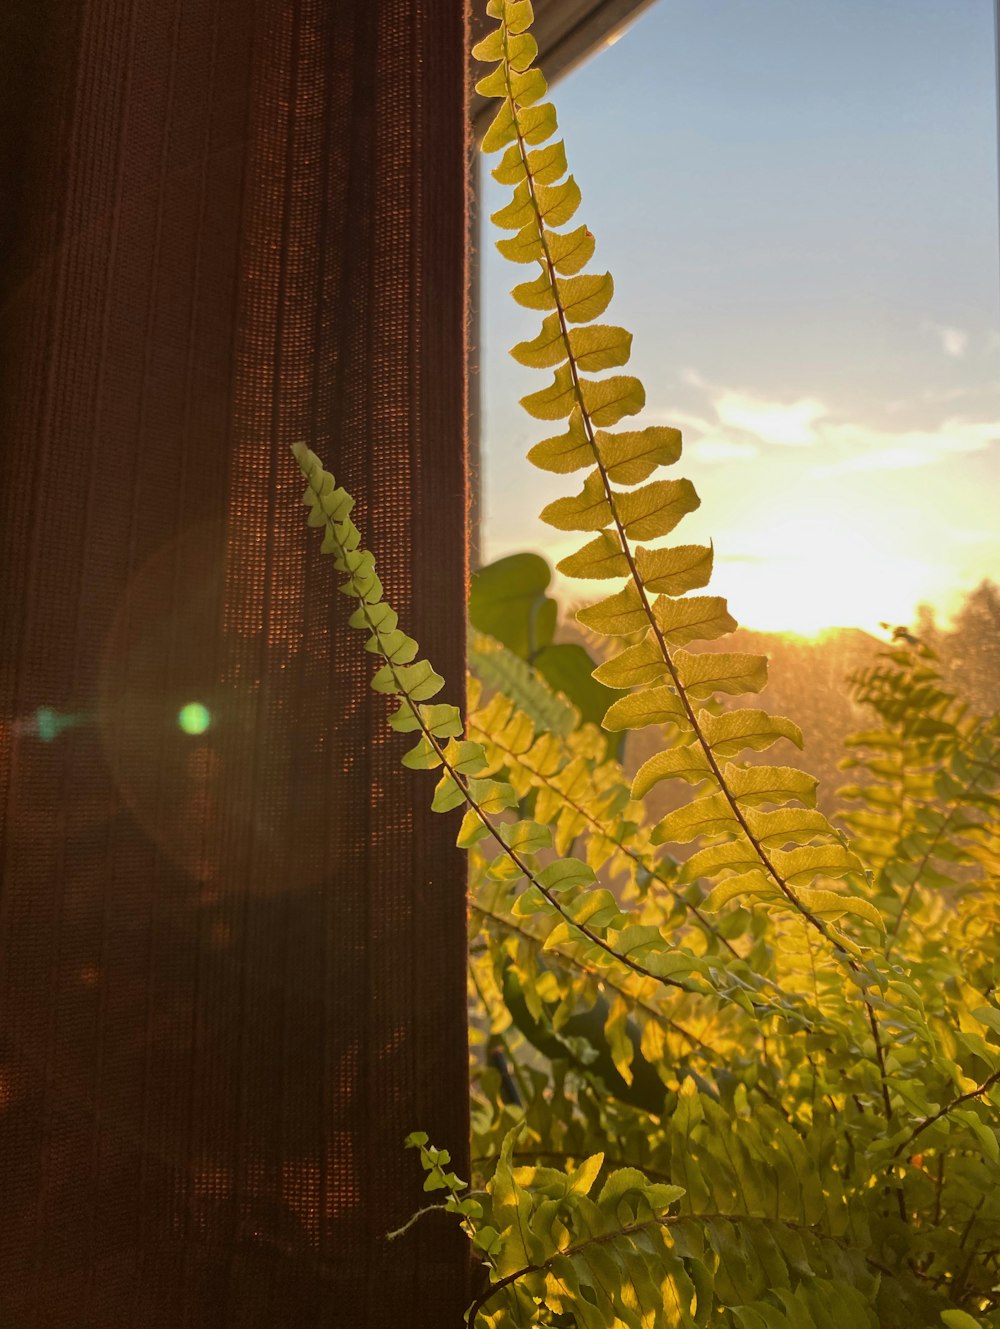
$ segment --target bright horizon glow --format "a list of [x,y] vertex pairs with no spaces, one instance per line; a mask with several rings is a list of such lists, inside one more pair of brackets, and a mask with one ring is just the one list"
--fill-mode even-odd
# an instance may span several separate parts
[[[946,7],[932,0],[873,6],[866,0],[802,6],[800,1],[662,0],[642,14],[619,42],[561,81],[554,93],[571,168],[584,192],[580,214],[597,237],[597,264],[611,268],[617,291],[606,318],[636,334],[631,365],[647,387],[647,410],[618,428],[670,423],[684,431],[684,456],[666,475],[690,477],[703,503],[665,543],[714,542],[716,567],[707,593],[725,596],[741,627],[811,637],[839,627],[877,631],[879,623],[913,624],[918,605],[929,604],[943,623],[982,579],[1000,580],[1000,337],[993,20],[991,0]],[[551,429],[523,414],[516,401],[547,379],[510,361],[506,349],[537,331],[535,315],[514,306],[507,292],[526,275],[497,257],[487,221],[483,249],[483,560],[530,548],[554,563],[584,541],[549,529],[536,516],[544,504],[578,489],[582,476],[552,476],[534,470],[523,454]],[[570,582],[556,575],[551,590],[565,605],[609,594],[618,584]],[[484,171],[484,216],[508,199]]]
[[731,610],[741,625],[760,631],[782,631],[813,639],[829,628],[852,626],[876,633],[880,623],[910,624],[933,574],[926,566],[902,558],[885,539],[880,540],[848,517],[832,514],[817,518],[791,518],[766,531],[757,531],[740,542],[746,552],[743,557],[719,557],[719,583],[725,584]]

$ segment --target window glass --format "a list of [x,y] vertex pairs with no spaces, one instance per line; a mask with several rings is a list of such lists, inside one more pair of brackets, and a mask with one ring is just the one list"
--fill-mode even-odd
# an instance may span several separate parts
[[[729,596],[733,614],[749,628],[813,635],[826,628],[912,622],[922,601],[946,619],[983,578],[1000,579],[1000,341],[993,13],[983,0],[663,0],[554,89],[562,131],[584,201],[579,216],[597,236],[597,260],[613,271],[617,293],[606,317],[636,333],[631,367],[647,386],[648,409],[635,423],[670,423],[685,431],[684,473],[696,483],[703,507],[680,527],[684,542],[711,537],[716,547],[715,591]],[[507,348],[537,331],[537,316],[514,305],[507,292],[521,276],[495,252],[489,220],[483,220],[482,321],[484,561],[532,547],[554,560],[577,541],[543,526],[536,513],[578,478],[543,475],[523,458],[546,429],[516,406],[518,397],[543,385],[542,375],[512,362]],[[509,196],[484,170],[484,219]],[[556,593],[579,598],[582,587],[556,580]]]

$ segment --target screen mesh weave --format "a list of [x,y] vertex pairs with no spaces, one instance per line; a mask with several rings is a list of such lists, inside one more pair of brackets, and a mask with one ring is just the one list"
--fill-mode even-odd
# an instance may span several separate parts
[[0,1326],[4,1329],[384,1329],[456,1326],[469,1299],[464,1241],[436,1214],[391,1245],[382,1236],[425,1202],[418,1162],[401,1140],[420,1127],[466,1168],[465,875],[451,818],[431,817],[427,777],[402,770],[384,699],[367,689],[371,665],[300,503],[303,483],[288,446],[303,438],[358,498],[358,516],[392,601],[459,701],[464,668],[466,516],[465,402],[466,36],[460,0],[21,0],[0,19],[4,80],[0,160],[9,187],[0,210],[0,794],[3,822],[0,910]]

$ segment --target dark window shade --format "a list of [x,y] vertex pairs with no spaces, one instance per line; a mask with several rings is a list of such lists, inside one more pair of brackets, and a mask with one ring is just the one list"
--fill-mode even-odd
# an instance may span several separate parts
[[[0,794],[3,822],[0,904],[0,1329],[319,1329],[449,1329],[468,1301],[465,1241],[437,1214],[391,1245],[382,1236],[427,1200],[416,1156],[401,1151],[406,1131],[424,1128],[466,1169],[465,874],[451,818],[431,817],[427,778],[403,771],[383,700],[366,687],[371,665],[299,501],[304,486],[288,445],[304,438],[357,496],[359,520],[400,617],[462,700],[466,559],[465,365],[466,33],[461,0],[16,0],[3,19],[0,242]],[[203,702],[213,721],[202,735],[182,733],[176,714],[189,701]]]

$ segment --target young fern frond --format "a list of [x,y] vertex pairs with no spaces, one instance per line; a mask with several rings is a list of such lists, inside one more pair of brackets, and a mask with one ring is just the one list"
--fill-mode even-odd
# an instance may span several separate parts
[[[504,821],[501,814],[518,806],[518,797],[510,783],[483,775],[490,765],[481,744],[463,737],[465,726],[457,706],[429,703],[445,684],[426,659],[417,659],[419,646],[399,628],[397,615],[386,602],[371,552],[360,547],[361,534],[351,519],[353,500],[304,444],[294,444],[292,452],[308,482],[302,501],[309,508],[308,525],[325,529],[322,551],[333,554],[336,568],[347,576],[340,590],[359,602],[348,623],[369,634],[366,649],[384,661],[370,682],[374,690],[397,697],[400,705],[388,722],[396,731],[420,735],[402,761],[410,768],[442,771],[432,802],[432,811],[446,812],[462,806],[467,807],[458,843],[467,848],[492,835],[498,851],[489,868],[501,881],[528,882],[528,888],[519,895],[513,912],[529,913],[544,905],[556,912],[570,935],[577,934],[588,940],[591,961],[616,963],[666,986],[698,991],[702,984],[674,979],[674,949],[655,928],[645,940],[642,964],[606,938],[625,931],[628,921],[607,889],[589,890],[597,876],[587,864],[572,858],[559,859],[545,867],[535,867],[535,855],[552,844],[551,830],[534,821]],[[700,969],[697,957],[681,966],[690,973]]]
[[720,639],[737,626],[722,597],[686,594],[707,586],[712,570],[711,546],[650,547],[636,542],[666,537],[700,501],[688,479],[649,479],[659,467],[675,464],[682,451],[679,431],[661,426],[609,432],[646,403],[644,387],[634,375],[592,376],[628,363],[632,336],[620,327],[595,323],[610,303],[614,289],[610,273],[584,273],[594,253],[594,238],[584,225],[565,232],[580,203],[580,190],[567,170],[564,144],[553,140],[558,124],[541,73],[534,66],[531,4],[492,0],[486,11],[500,23],[474,50],[474,56],[496,67],[476,88],[502,102],[482,145],[485,152],[505,150],[493,177],[513,188],[512,202],[492,215],[492,222],[515,235],[497,246],[510,261],[537,265],[538,276],[513,288],[514,299],[524,307],[545,312],[540,333],[511,352],[525,366],[555,369],[552,385],[521,399],[526,410],[540,420],[567,420],[566,432],[535,445],[528,457],[537,466],[560,474],[587,471],[580,494],[548,504],[541,518],[558,529],[593,535],[557,567],[567,576],[584,579],[626,579],[623,589],[577,615],[587,627],[608,637],[642,635],[595,671],[595,678],[616,690],[636,689],[611,706],[604,722],[609,729],[663,725],[671,731],[669,746],[642,766],[632,788],[638,798],[663,780],[684,780],[702,791],[696,800],[657,828],[659,837],[710,841],[684,867],[684,880],[717,881],[705,905],[714,910],[735,899],[793,908],[853,967],[860,952],[834,922],[848,914],[881,928],[881,917],[867,898],[815,883],[860,876],[862,865],[821,815],[813,810],[815,782],[802,772],[732,762],[747,749],[762,751],[782,737],[802,743],[796,726],[761,710],[738,710],[716,715],[699,704],[716,695],[759,691],[766,681],[766,660],[749,654],[687,651],[689,643]]
[[989,721],[976,716],[942,682],[933,651],[903,630],[896,630],[891,646],[881,652],[872,666],[853,675],[850,681],[855,699],[873,712],[878,725],[850,736],[846,742],[853,754],[840,764],[862,777],[838,792],[850,806],[839,817],[852,835],[855,849],[875,871],[876,901],[890,920],[884,950],[889,957],[905,933],[909,918],[916,909],[922,927],[938,933],[952,921],[966,899],[982,892],[984,882],[997,874],[1000,862],[990,848],[1000,830],[1000,731],[995,718]]

